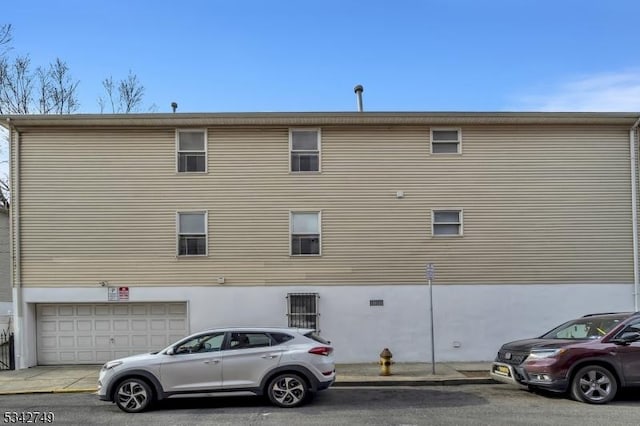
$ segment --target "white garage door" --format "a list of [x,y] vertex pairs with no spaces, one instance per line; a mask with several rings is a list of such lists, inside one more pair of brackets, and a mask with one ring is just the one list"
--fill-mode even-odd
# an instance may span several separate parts
[[188,334],[186,303],[114,303],[110,304],[37,304],[37,342],[38,364],[42,365],[69,364],[99,364],[116,358],[158,350],[183,337]]

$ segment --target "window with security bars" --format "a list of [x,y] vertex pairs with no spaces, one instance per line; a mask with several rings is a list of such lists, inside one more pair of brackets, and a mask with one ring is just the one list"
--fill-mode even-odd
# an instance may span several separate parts
[[320,172],[320,131],[316,129],[311,130],[307,129],[292,129],[290,132],[290,156],[291,172]]
[[179,173],[192,172],[206,172],[206,130],[177,130],[177,169]]
[[313,329],[319,332],[319,316],[318,307],[319,295],[316,293],[291,293],[287,295],[288,309],[288,325],[289,327]]

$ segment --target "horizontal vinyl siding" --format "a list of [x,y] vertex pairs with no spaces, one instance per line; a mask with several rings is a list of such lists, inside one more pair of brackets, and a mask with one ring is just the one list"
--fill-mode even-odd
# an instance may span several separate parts
[[12,301],[12,294],[10,274],[10,226],[8,213],[4,211],[0,211],[0,302],[8,302]]
[[[430,155],[428,127],[369,127],[322,128],[322,174],[289,174],[288,128],[254,129],[208,128],[208,174],[184,175],[175,173],[175,138],[173,129],[141,131],[54,131],[22,134],[22,179],[21,196],[23,282],[25,286],[94,285],[105,279],[114,285],[214,285],[218,276],[225,276],[226,285],[305,284],[360,284],[423,283],[425,263],[435,263],[438,283],[510,283],[631,282],[632,260],[628,133],[625,127],[569,126],[462,126],[462,155]],[[176,258],[175,213],[182,210],[208,210],[209,253],[207,258]],[[289,210],[322,210],[322,257],[289,257]],[[464,209],[464,237],[447,238],[431,237],[431,209]],[[404,191],[405,198],[396,199],[396,191]]]

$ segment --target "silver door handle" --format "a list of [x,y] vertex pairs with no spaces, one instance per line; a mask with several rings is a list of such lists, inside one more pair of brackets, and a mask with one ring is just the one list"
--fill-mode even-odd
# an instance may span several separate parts
[[207,364],[213,363],[216,364],[220,362],[220,360],[216,359],[212,360],[205,360],[204,363]]
[[277,357],[278,355],[271,354],[269,355],[264,355],[260,358],[267,359],[272,359]]

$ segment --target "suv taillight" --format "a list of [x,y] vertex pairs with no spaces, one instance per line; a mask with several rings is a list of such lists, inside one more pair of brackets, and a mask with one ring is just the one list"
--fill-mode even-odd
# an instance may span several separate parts
[[333,348],[324,346],[319,346],[321,347],[315,347],[309,350],[308,352],[312,354],[327,356],[329,355],[333,352]]

